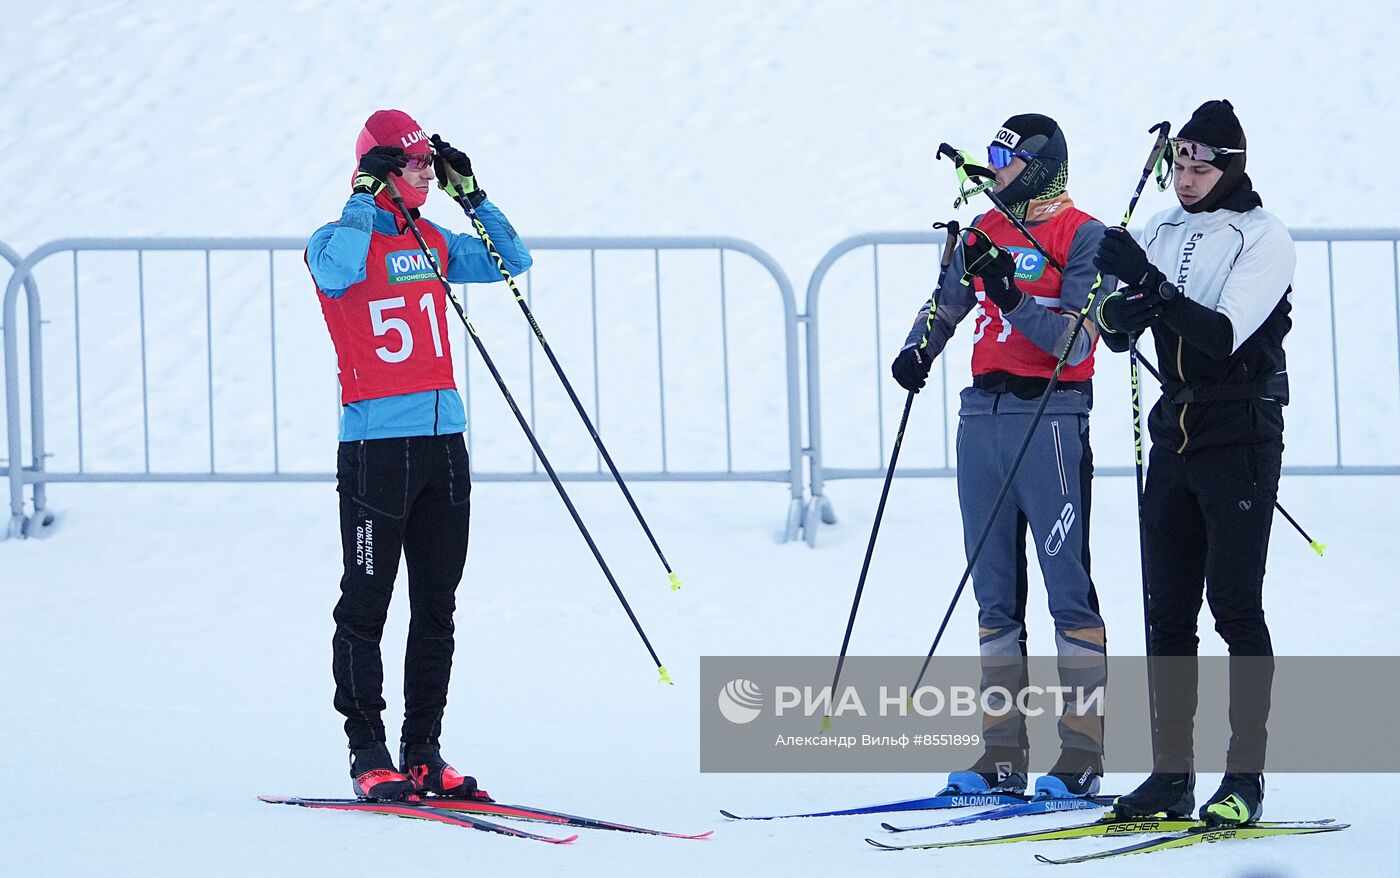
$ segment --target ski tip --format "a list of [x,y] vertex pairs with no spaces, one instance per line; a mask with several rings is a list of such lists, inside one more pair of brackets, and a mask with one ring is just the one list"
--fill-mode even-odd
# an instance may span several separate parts
[[263,802],[277,804],[287,803],[291,801],[291,797],[274,795],[259,795],[258,799]]
[[904,831],[899,827],[891,824],[887,822],[883,822],[879,825],[887,831],[892,832],[899,832]]
[[1049,858],[1041,854],[1035,854],[1034,857],[1039,862],[1049,864],[1060,864],[1060,861]]
[[868,837],[864,840],[872,846],[878,849],[885,850],[897,850],[898,848]]
[[702,833],[694,834],[670,834],[672,837],[690,840],[698,840],[707,839],[714,835],[715,830],[709,830]]
[[747,819],[724,809],[720,809],[719,812],[722,816],[732,820],[740,820]]
[[673,591],[679,591],[682,587],[682,582],[677,573],[670,571],[669,576],[670,589]]
[[570,844],[576,841],[580,837],[576,834],[562,838],[549,838],[542,836],[536,836],[539,837],[556,844]]

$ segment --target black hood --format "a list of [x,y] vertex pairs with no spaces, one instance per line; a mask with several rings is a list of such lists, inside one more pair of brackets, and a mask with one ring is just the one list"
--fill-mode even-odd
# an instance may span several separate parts
[[1262,206],[1262,199],[1253,188],[1251,179],[1243,170],[1243,162],[1226,171],[1207,195],[1193,204],[1181,206],[1189,213],[1201,213],[1224,209],[1241,213]]

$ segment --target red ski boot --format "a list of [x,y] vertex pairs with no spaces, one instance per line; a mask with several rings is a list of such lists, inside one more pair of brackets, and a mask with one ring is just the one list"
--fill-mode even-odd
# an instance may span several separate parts
[[353,779],[354,793],[358,798],[391,801],[395,800],[415,802],[419,800],[414,783],[395,769],[384,742],[377,742],[368,747],[350,750],[350,773]]
[[441,758],[438,744],[414,744],[402,743],[399,763],[402,775],[406,775],[417,792],[426,795],[489,802],[493,801],[484,790],[480,790],[474,777],[461,774]]

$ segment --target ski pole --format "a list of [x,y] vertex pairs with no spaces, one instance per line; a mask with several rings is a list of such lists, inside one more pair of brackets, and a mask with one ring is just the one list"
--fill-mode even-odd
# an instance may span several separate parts
[[439,184],[463,209],[474,225],[477,233],[517,302],[541,347],[572,402],[600,454],[668,574],[671,590],[675,591],[682,587],[682,582],[667,560],[624,480],[546,338],[526,300],[519,290],[494,243],[471,202],[460,177],[441,157],[435,154]]
[[[1057,361],[1016,455],[1011,464],[973,550],[913,686],[910,690],[911,694],[917,691],[963,591],[970,578],[974,565],[986,543],[997,515],[1008,493],[1036,430],[1094,302],[1103,277],[1099,275],[1090,290],[1085,305],[1077,314],[1067,342]],[[1124,216],[1123,225],[1127,224],[1153,169],[1162,154],[1165,135],[1160,133]],[[990,189],[982,190],[992,202],[1054,267],[1063,274],[1063,269],[1034,238],[1026,228]],[[952,160],[956,169],[961,169],[967,160],[960,153],[944,142],[938,149],[939,158],[947,154]],[[1157,132],[1161,124],[1150,130]]]
[[[915,395],[915,391],[909,390],[894,441],[890,459],[858,580],[831,687],[831,698],[828,702],[829,709],[835,699],[837,687],[849,646],[854,624],[865,585],[877,538]],[[944,228],[948,231],[941,263],[940,283],[950,264],[958,241],[959,223],[953,221],[949,223],[935,223],[933,228]],[[919,348],[926,350],[937,308],[936,295],[930,297],[929,310]],[[822,719],[822,730],[827,731],[831,727],[830,711]]]
[[[1313,539],[1276,499],[1274,503],[1275,507],[1318,555],[1322,556],[1328,544]],[[1158,369],[1148,360],[1137,351],[1135,339],[1129,349],[1130,356],[1135,356],[1136,361],[1148,370],[1150,374],[1160,382],[1164,381]],[[1135,395],[1135,410],[1137,404]]]
[[578,528],[659,671],[659,682],[673,684],[668,672],[656,653],[636,616],[559,478],[509,390],[468,317],[462,304],[443,274],[437,260],[421,234],[392,181],[387,182],[389,196],[398,209],[454,307],[488,369]]

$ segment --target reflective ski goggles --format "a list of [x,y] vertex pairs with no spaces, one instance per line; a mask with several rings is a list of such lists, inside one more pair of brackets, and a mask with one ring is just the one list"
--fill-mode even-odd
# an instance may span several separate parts
[[1028,161],[1036,157],[1036,155],[997,144],[988,145],[988,164],[994,170],[999,170],[1008,166],[1015,157],[1019,157]]
[[1215,160],[1218,156],[1245,153],[1245,148],[1219,148],[1193,141],[1174,137],[1170,142],[1172,153],[1175,158],[1184,158],[1192,160],[1208,162]]
[[422,170],[431,166],[435,156],[430,152],[424,153],[409,153],[405,155],[407,162],[406,167],[413,170]]

